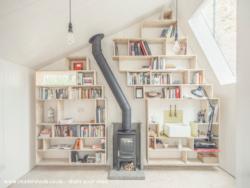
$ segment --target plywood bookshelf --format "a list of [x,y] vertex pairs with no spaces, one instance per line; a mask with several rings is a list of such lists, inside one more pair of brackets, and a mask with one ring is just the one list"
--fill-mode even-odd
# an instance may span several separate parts
[[[174,45],[174,37],[160,37],[161,33],[164,28],[176,27],[176,20],[172,18],[172,11],[168,10],[163,14],[165,19],[153,20],[147,20],[142,23],[140,29],[140,37],[130,38],[117,38],[113,39],[113,61],[118,62],[120,72],[126,74],[126,85],[134,89],[135,98],[138,99],[137,94],[138,88],[143,96],[139,99],[144,99],[146,104],[146,119],[147,125],[146,132],[147,138],[146,142],[147,148],[147,166],[217,166],[219,163],[219,131],[220,129],[219,98],[214,97],[213,88],[212,84],[206,83],[205,70],[198,67],[196,55],[192,54],[188,49],[188,41],[186,37],[179,37],[178,41],[184,50],[176,53],[172,50]],[[191,133],[191,136],[181,138],[167,137],[163,130],[165,123],[164,116],[164,111],[169,110],[170,105],[175,106],[183,112],[183,124],[189,124],[194,123],[197,128],[198,136]],[[196,88],[201,85],[206,91],[209,97],[218,110],[216,119],[213,123],[213,139],[216,144],[217,149],[205,150],[196,150],[194,147],[194,140],[206,137],[204,133],[208,126],[207,117],[208,117],[209,105],[206,97],[198,98],[191,94],[191,90]],[[197,122],[197,113],[201,110],[206,110],[205,115],[205,122]],[[141,41],[146,41],[152,53],[142,53],[143,49],[140,47]],[[175,91],[175,96],[163,94],[177,88],[179,93],[177,96]],[[151,135],[152,126],[156,126],[159,131],[159,135]],[[158,93],[155,97],[148,95],[152,91]],[[158,120],[152,120],[154,116],[158,117]],[[133,49],[137,52],[141,50],[139,53],[131,52]],[[155,61],[160,66],[154,66]],[[208,159],[206,158],[206,154],[209,154]]]
[[[40,71],[36,72],[36,164],[44,166],[55,166],[59,165],[68,166],[95,166],[106,165],[107,145],[106,141],[107,123],[106,125],[107,117],[107,103],[105,98],[104,87],[96,84],[96,72],[90,69],[90,63],[88,57],[71,57],[66,59],[69,68],[72,68],[71,64],[71,60],[79,62],[84,61],[84,70],[47,71]],[[78,148],[73,148],[78,139],[80,144]],[[77,160],[73,160],[71,155],[76,156]],[[69,117],[73,119],[64,119]],[[51,113],[51,108],[53,109]]]

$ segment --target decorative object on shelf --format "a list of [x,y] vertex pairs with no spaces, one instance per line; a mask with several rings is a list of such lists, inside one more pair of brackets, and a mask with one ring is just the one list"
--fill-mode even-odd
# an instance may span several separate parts
[[180,138],[190,137],[191,135],[191,131],[190,126],[182,123],[166,123],[164,126],[164,134],[169,137],[173,137]]
[[159,137],[160,135],[160,125],[158,124],[150,124],[149,129],[149,136],[155,137]]
[[204,97],[208,100],[209,106],[211,110],[208,116],[208,126],[207,137],[208,138],[204,139],[195,140],[195,148],[214,148],[216,147],[216,143],[212,140],[213,136],[212,134],[213,122],[215,108],[213,104],[212,105],[212,101],[208,96],[206,91],[203,86],[199,86],[199,87],[191,91],[192,94],[198,97]]
[[80,138],[76,139],[76,140],[73,147],[74,150],[79,150],[83,149],[83,143],[82,139],[78,139]]
[[96,123],[104,123],[104,107],[100,106],[97,106],[96,111]]
[[150,92],[146,92],[146,96],[149,98],[152,98],[161,97],[161,92],[153,91],[148,91]]
[[50,106],[47,112],[48,122],[49,123],[54,123],[55,121],[55,109],[51,107]]
[[64,118],[59,120],[59,124],[63,124],[61,125],[66,124],[72,124],[74,121],[75,120],[71,117],[67,118]]
[[144,95],[143,87],[136,87],[135,90],[135,98],[140,99],[141,99],[145,96]]
[[195,122],[190,122],[191,132],[191,136],[194,137],[198,137],[198,130],[199,132],[198,128],[198,124]]
[[71,0],[69,0],[69,19],[68,28],[68,32],[67,41],[69,45],[73,45],[71,44],[75,43],[75,37],[73,31],[73,25],[71,19]]
[[183,121],[183,111],[181,110],[177,110],[177,106],[175,105],[174,104],[174,109],[173,111],[172,106],[171,104],[169,110],[165,110],[164,113],[164,119],[165,123],[182,123]]
[[90,70],[89,59],[86,57],[70,57],[66,59],[68,60],[67,61],[69,65],[69,70],[78,70],[76,71],[85,70]]
[[56,149],[63,150],[68,150],[72,149],[72,145],[70,144],[53,144],[55,145],[50,145],[49,148],[51,150],[58,150]]
[[205,117],[206,113],[206,109],[202,110],[200,110],[197,115],[197,122],[200,123],[205,123],[206,122]]
[[39,137],[43,138],[47,138],[51,137],[51,129],[49,128],[44,128],[40,131],[39,136]]

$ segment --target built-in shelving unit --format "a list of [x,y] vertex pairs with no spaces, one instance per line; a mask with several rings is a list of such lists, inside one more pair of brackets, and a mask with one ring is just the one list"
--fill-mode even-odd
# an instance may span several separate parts
[[106,139],[107,126],[106,125],[107,118],[106,113],[106,102],[105,98],[104,87],[96,84],[96,72],[90,69],[90,63],[87,57],[71,57],[66,59],[69,65],[69,70],[63,71],[40,71],[36,72],[36,165],[66,165],[70,166],[81,165],[93,166],[100,165],[106,165],[107,146]]
[[[174,36],[171,32],[175,32],[176,22],[172,17],[172,11],[169,10],[163,13],[163,19],[157,20],[146,20],[141,25],[140,32],[141,38],[117,38],[113,39],[113,45],[114,49],[113,56],[113,61],[119,62],[119,72],[125,73],[128,87],[132,87],[134,91],[134,95],[136,99],[144,99],[146,103],[147,139],[147,165],[158,166],[216,166],[219,162],[219,132],[220,126],[219,103],[219,99],[214,96],[212,84],[206,83],[205,70],[198,68],[197,61],[197,57],[188,50],[188,41],[186,37],[179,37],[178,41],[180,46],[178,52],[173,50],[175,43]],[[215,149],[197,149],[193,146],[196,140],[206,138],[206,132],[208,128],[209,104],[206,97],[196,97],[190,92],[200,86],[205,89],[208,96],[216,109],[213,125],[213,142],[217,144]],[[171,110],[177,114],[172,123],[180,124],[190,127],[190,136],[176,137],[169,136],[166,132],[166,127],[168,115]],[[197,113],[203,113],[203,120],[198,120]]]

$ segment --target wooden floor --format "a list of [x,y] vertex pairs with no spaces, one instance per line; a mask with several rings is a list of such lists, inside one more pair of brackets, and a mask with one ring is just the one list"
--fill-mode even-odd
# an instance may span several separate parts
[[208,167],[206,168],[194,167],[190,168],[178,167],[163,167],[155,168],[148,167],[145,170],[146,180],[108,180],[107,177],[108,172],[105,168],[101,169],[74,167],[36,167],[29,173],[19,180],[27,180],[36,182],[38,184],[31,184],[23,182],[18,182],[21,184],[14,184],[9,187],[12,188],[80,188],[84,187],[97,188],[134,188],[149,188],[147,187],[156,188],[235,188],[235,179],[231,176],[225,172],[220,169]]

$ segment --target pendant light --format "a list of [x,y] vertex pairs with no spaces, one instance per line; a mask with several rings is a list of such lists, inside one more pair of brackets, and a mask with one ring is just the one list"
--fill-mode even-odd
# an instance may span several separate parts
[[177,54],[180,52],[181,48],[179,43],[178,28],[178,0],[175,0],[176,15],[176,29],[175,36],[175,40],[173,48],[174,53]]
[[69,19],[68,28],[68,32],[67,41],[69,45],[72,45],[75,41],[75,39],[73,31],[73,25],[71,21],[71,0],[69,0]]

